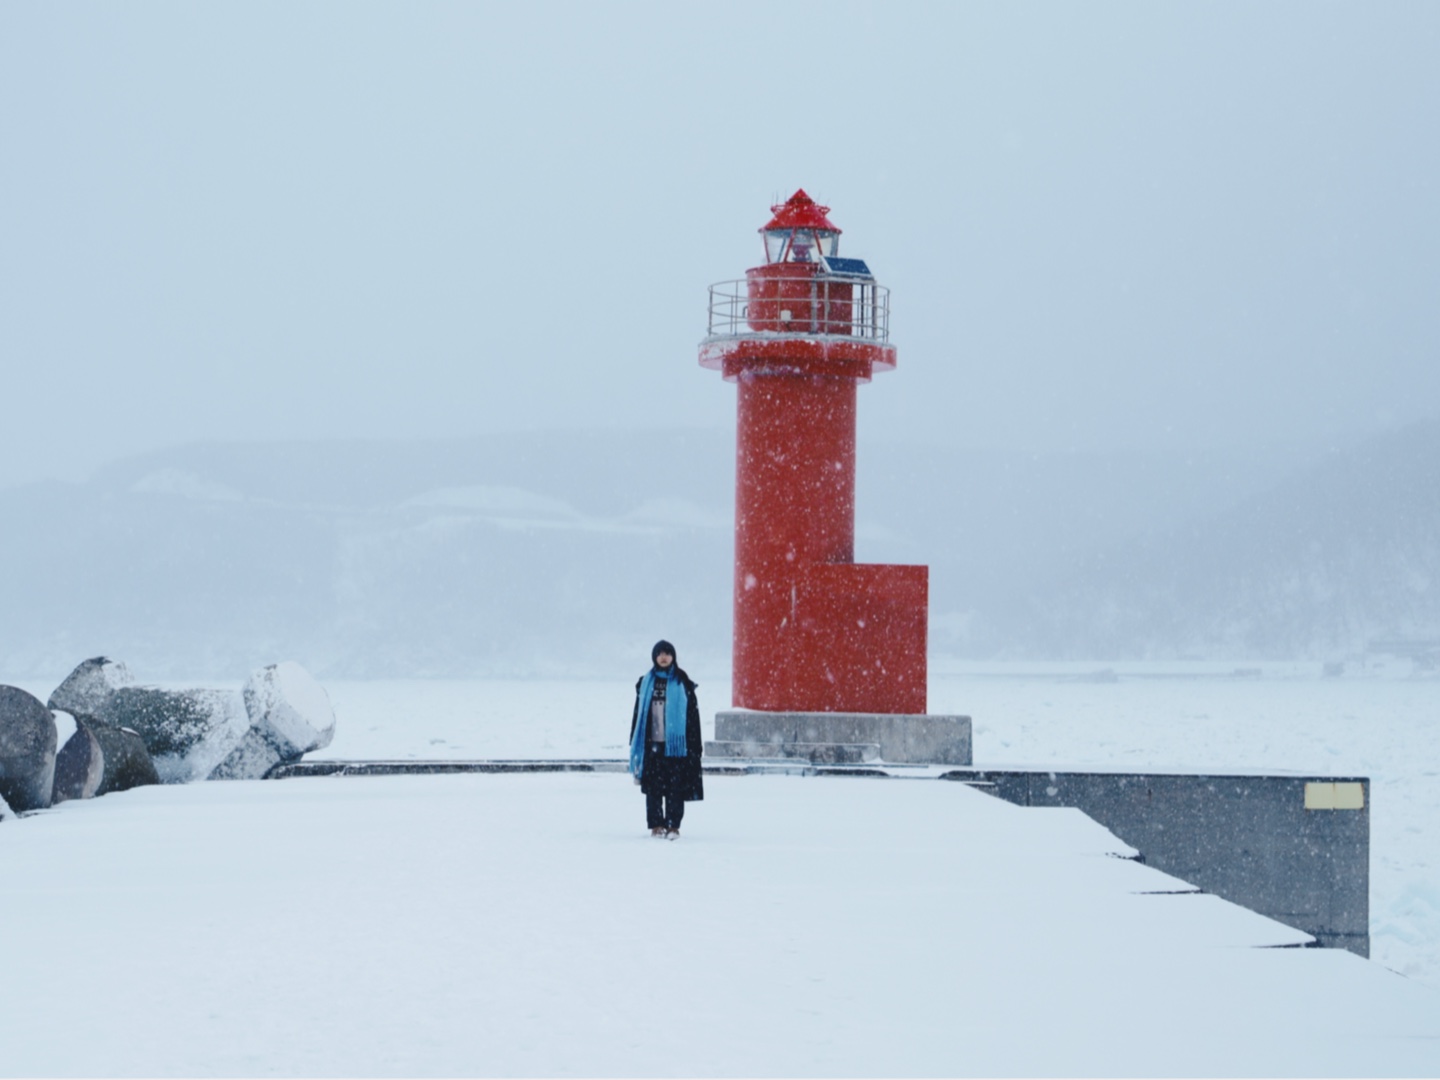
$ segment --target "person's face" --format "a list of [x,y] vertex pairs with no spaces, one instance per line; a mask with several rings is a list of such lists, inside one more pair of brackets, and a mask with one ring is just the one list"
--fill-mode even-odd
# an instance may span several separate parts
[[674,658],[672,654],[662,651],[657,656],[655,661],[657,666],[662,669],[668,668],[673,664]]

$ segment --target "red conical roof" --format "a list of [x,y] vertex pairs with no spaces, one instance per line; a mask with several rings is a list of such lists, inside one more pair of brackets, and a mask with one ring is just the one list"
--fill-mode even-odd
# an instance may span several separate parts
[[758,231],[764,232],[769,230],[804,228],[829,230],[838,234],[842,231],[831,223],[826,216],[830,208],[816,203],[802,188],[797,190],[785,203],[771,207],[774,218]]

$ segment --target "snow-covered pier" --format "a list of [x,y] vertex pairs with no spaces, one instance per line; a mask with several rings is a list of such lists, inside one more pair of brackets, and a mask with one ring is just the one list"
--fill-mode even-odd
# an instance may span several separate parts
[[[1433,1074],[1440,1069],[1440,1013],[1435,992],[1342,950],[1301,948],[1309,937],[1134,861],[1134,851],[1075,809],[1019,808],[959,784],[866,782],[774,776],[712,777],[702,820],[677,844],[655,843],[638,827],[634,789],[623,775],[553,773],[250,781],[142,788],[37,814],[6,833],[7,913],[0,927],[5,1072],[17,1074],[602,1075]],[[657,984],[681,984],[661,1023],[635,1011]],[[62,1001],[67,1015],[84,1018],[84,1038],[63,1038],[53,1012]]]
[[[708,759],[706,775],[779,775],[930,779],[962,782],[1020,806],[1078,808],[1137,849],[1139,860],[1203,889],[1314,936],[1316,943],[1369,956],[1369,862],[1370,854],[1369,779],[1274,772],[1211,772],[964,768],[872,762],[858,766],[779,759]],[[266,778],[627,771],[624,759],[418,760],[309,760],[277,765]]]

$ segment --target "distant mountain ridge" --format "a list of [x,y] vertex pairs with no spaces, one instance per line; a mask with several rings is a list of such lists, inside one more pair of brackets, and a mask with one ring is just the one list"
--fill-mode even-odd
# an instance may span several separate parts
[[[291,657],[330,677],[588,674],[630,667],[660,635],[676,640],[689,660],[711,670],[728,668],[735,447],[730,432],[560,432],[494,435],[454,441],[190,445],[116,462],[85,484],[39,484],[1,490],[0,679],[61,674],[85,656],[107,653],[126,660],[144,677],[239,677],[260,663]],[[1429,423],[1334,454],[1240,451],[1205,454],[1029,454],[866,443],[862,426],[857,505],[857,558],[874,562],[925,562],[931,566],[931,653],[958,656],[1325,655],[1368,634],[1431,633],[1436,627],[1436,478],[1440,425]]]
[[[0,492],[9,527],[0,537],[0,599],[11,616],[0,628],[0,661],[9,671],[54,673],[85,656],[109,652],[152,676],[240,673],[261,660],[294,657],[318,673],[357,676],[583,673],[618,656],[647,655],[657,626],[700,642],[699,614],[723,606],[725,586],[704,565],[727,560],[726,482],[703,474],[682,481],[639,439],[595,432],[584,436],[518,435],[434,443],[204,444],[119,461],[83,485],[44,484]],[[722,436],[675,433],[666,442],[679,462],[725,454]]]
[[1338,658],[1359,653],[1379,639],[1440,639],[1440,421],[1431,420],[1377,437],[1346,453],[1329,457],[1216,515],[1096,553],[1038,584],[1001,624],[1005,651],[1056,656],[1127,657],[1231,656],[1261,658]]

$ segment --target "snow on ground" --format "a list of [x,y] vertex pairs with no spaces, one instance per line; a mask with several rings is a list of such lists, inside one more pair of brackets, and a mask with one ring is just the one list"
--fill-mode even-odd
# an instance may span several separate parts
[[788,777],[711,777],[676,844],[645,836],[641,798],[623,773],[229,781],[137,790],[59,807],[0,827],[7,888],[0,934],[0,1070],[7,1074],[720,1075],[1433,1075],[1440,1070],[1440,994],[1342,951],[1276,948],[1304,935],[1211,896],[1166,894],[1178,881],[1122,857],[1124,846],[1076,810],[1021,809],[952,782]]
[[[1371,920],[1373,960],[1440,989],[1440,747],[1440,679],[1404,677],[1409,665],[1389,676],[1321,678],[1316,664],[962,664],[938,662],[931,667],[930,710],[973,716],[977,765],[1206,770],[1281,769],[1338,775],[1359,773],[1372,777]],[[633,697],[633,680],[610,681],[409,681],[328,683],[339,719],[335,741],[315,758],[622,757]],[[708,738],[715,709],[728,707],[730,683],[696,670]]]
[[[1293,932],[1210,897],[1143,897],[1136,864],[1102,856],[1120,844],[1077,812],[1022,810],[950,783],[785,777],[712,778],[678,845],[644,838],[640,798],[624,775],[417,777],[205,784],[123,793],[0,824],[0,857],[8,892],[0,933],[0,1073],[1072,1073],[1438,1073],[1437,1031],[1410,1021],[1440,1015],[1440,871],[1432,854],[1440,828],[1440,680],[1393,677],[1320,678],[1312,665],[934,665],[930,709],[974,716],[977,765],[1274,770],[1372,776],[1372,964],[1336,951],[1243,948]],[[326,758],[621,757],[634,679],[607,681],[329,682],[339,724]],[[729,684],[696,670],[705,722],[728,703]],[[642,1011],[660,983],[684,986],[674,1012],[646,1024]]]

